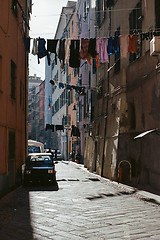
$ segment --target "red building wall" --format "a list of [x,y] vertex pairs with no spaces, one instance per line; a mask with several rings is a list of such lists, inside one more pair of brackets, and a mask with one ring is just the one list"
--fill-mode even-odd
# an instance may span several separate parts
[[[25,141],[26,137],[25,132],[25,128],[26,124],[25,119],[25,107],[26,103],[25,99],[25,95],[27,91],[26,86],[27,86],[26,82],[27,76],[26,68],[27,64],[26,62],[27,56],[25,50],[23,38],[25,34],[28,31],[23,19],[22,18],[22,11],[17,3],[13,11],[13,5],[12,0],[2,0],[0,8],[0,193],[6,189],[14,185],[16,181],[17,173],[25,159]],[[26,0],[19,0],[19,3],[22,7],[25,14],[26,12]],[[25,15],[25,16],[27,20],[27,16]]]

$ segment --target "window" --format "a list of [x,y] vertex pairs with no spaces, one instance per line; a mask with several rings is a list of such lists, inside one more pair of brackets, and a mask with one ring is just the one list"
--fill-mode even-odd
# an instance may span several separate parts
[[72,34],[73,32],[73,20],[72,22]]
[[16,99],[16,65],[11,59],[11,93],[10,94],[12,99]]
[[67,77],[67,84],[71,82],[71,75],[70,73]]
[[65,89],[62,94],[62,96],[63,106],[64,106],[66,101],[65,100]]
[[13,13],[17,19],[17,0],[12,0],[12,8],[11,8]]
[[79,68],[74,68],[74,77],[78,74],[79,70]]
[[[114,72],[117,73],[120,71],[120,53],[118,52],[119,53],[115,53],[115,63],[116,63],[114,68]],[[115,36],[120,36],[120,26],[115,33]]]
[[10,160],[15,158],[15,132],[10,131],[9,134],[9,158]]
[[58,112],[59,110],[59,99],[57,99],[57,101],[55,103],[55,112]]
[[[130,14],[129,18],[129,22],[130,34],[134,34],[141,33],[142,31],[142,5],[141,0],[140,0],[133,11]],[[141,41],[137,41],[138,48],[138,52],[137,54],[135,53],[130,53],[130,57],[129,58],[130,63],[131,63],[140,57],[142,52],[142,43]]]
[[69,39],[70,37],[70,29],[69,27],[68,34]]
[[71,92],[69,90],[67,93],[68,107],[71,103]]
[[[86,97],[87,93],[84,97],[83,111],[83,115],[85,119],[86,115],[87,117],[86,110],[87,101],[86,103]],[[88,91],[87,92],[88,94]]]
[[52,109],[52,116],[54,116],[55,112],[55,106],[53,104]]
[[78,78],[78,85],[81,86],[82,84],[82,74],[80,74],[80,76]]
[[82,121],[82,100],[78,102],[77,105],[77,121],[80,122]]
[[96,59],[92,59],[92,73],[95,74],[97,70],[96,63]]
[[67,117],[67,125],[71,125],[71,116],[69,114]]
[[[96,17],[97,25],[100,26],[104,19],[106,15],[106,11],[108,6],[110,5],[107,5],[111,2],[107,0],[97,0],[96,3],[96,10],[97,12]],[[114,3],[112,0],[113,4],[114,4]]]
[[86,7],[86,1],[82,4],[84,4],[83,7],[83,20],[85,21],[87,16]]
[[160,11],[160,4],[159,0],[155,0],[155,27],[157,32],[160,27],[160,13],[159,15]]
[[91,86],[91,71],[89,71],[89,75],[88,77],[89,83],[88,81],[89,88],[90,90]]

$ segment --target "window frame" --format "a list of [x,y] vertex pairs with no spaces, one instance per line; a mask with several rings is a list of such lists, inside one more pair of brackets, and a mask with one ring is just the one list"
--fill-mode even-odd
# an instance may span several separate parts
[[[138,34],[142,33],[142,18],[139,17],[142,16],[142,0],[139,0],[139,1],[129,15],[129,33],[132,34]],[[138,59],[142,54],[142,41],[138,41],[137,39],[137,45],[138,51],[137,55],[136,53],[130,53],[129,56],[129,62],[131,63]]]

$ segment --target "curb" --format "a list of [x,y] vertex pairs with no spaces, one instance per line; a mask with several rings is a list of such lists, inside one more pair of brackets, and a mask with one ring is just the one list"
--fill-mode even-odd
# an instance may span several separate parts
[[78,164],[74,162],[69,162],[72,164],[77,166],[84,171],[85,171],[89,173],[95,177],[96,176],[99,180],[107,182],[107,183],[115,188],[116,188],[120,190],[126,191],[128,193],[133,194],[137,197],[144,201],[149,202],[153,204],[155,204],[160,205],[160,195],[154,194],[147,191],[141,190],[140,190],[137,188],[120,183],[111,180],[106,178],[102,177],[99,175],[95,173],[90,172],[87,168],[85,168],[83,164]]

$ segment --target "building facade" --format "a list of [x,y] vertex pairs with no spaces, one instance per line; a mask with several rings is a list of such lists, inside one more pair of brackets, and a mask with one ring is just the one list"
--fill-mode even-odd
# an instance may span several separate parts
[[[28,125],[28,139],[37,140],[35,141],[40,141],[40,127],[39,122],[40,124],[40,119],[42,119],[42,114],[40,117],[40,101],[41,103],[41,108],[43,105],[42,101],[44,101],[45,94],[43,92],[44,96],[42,96],[43,89],[45,85],[44,86],[44,82],[41,79],[41,78],[35,75],[33,76],[29,76],[28,85]],[[44,112],[43,113],[44,115]]]
[[0,107],[2,114],[0,114],[0,143],[1,141],[0,149],[1,153],[0,162],[0,193],[15,185],[20,176],[21,166],[25,160],[25,151],[27,144],[27,100],[28,82],[27,84],[28,72],[27,68],[28,60],[28,54],[26,51],[24,43],[24,38],[28,37],[29,25],[29,17],[31,10],[31,1],[22,0],[16,1],[11,0],[9,1],[1,1],[0,14]]
[[95,171],[99,174],[105,177],[127,183],[136,184],[150,184],[152,187],[159,188],[158,183],[160,176],[160,170],[157,156],[159,156],[159,132],[157,130],[145,135],[141,138],[135,138],[138,134],[150,130],[159,129],[159,115],[158,111],[159,105],[159,56],[157,52],[154,56],[150,56],[150,41],[154,35],[159,36],[159,1],[145,1],[139,0],[131,1],[102,1],[96,0],[97,37],[107,37],[136,35],[137,39],[137,48],[136,53],[128,52],[125,57],[120,54],[113,54],[109,56],[109,62],[101,64],[97,72],[97,86],[100,91],[96,93],[94,118],[92,122],[92,138],[94,142],[92,146],[92,153],[94,148],[94,154],[93,158],[86,158],[87,166],[91,171]]
[[[68,154],[70,154],[72,152],[76,152],[76,149],[79,141],[79,137],[72,134],[72,130],[73,126],[77,127],[77,107],[78,95],[74,88],[71,89],[66,91],[67,97],[67,103],[68,127],[67,131],[68,141]],[[66,26],[65,35],[66,40],[69,39],[78,39],[78,23],[77,19],[78,17],[76,9],[76,7],[74,7],[73,12]],[[78,84],[78,82],[79,68],[71,68],[69,65],[69,56],[67,56],[65,64],[67,71],[67,83],[70,85],[77,86]]]
[[[56,65],[55,58],[55,54],[51,54],[52,62],[52,70],[51,75],[56,84],[53,86],[52,91],[52,124],[55,125],[61,125],[65,126],[64,131],[57,131],[55,137],[55,141],[57,141],[57,146],[55,147],[62,151],[62,154],[66,157],[64,158],[68,159],[68,129],[69,125],[68,110],[68,92],[67,90],[63,88],[59,88],[59,83],[66,84],[67,84],[68,79],[66,78],[68,77],[67,72],[67,67],[62,68],[59,59],[58,60]],[[55,36],[55,39],[60,39],[65,37],[66,30],[65,29],[70,18],[76,5],[76,2],[72,1],[68,1],[67,6],[62,8],[61,16],[60,17]],[[57,52],[58,52],[59,46],[58,44],[57,48]]]
[[[82,161],[84,161],[84,165],[87,166],[87,162],[84,160],[88,158],[86,156],[84,159],[85,153],[90,158],[88,147],[86,149],[86,146],[88,146],[92,143],[89,143],[90,138],[88,138],[88,137],[90,133],[90,124],[94,109],[94,99],[96,83],[96,68],[95,59],[91,59],[91,66],[85,58],[85,60],[81,59],[81,62],[79,70],[79,74],[78,85],[84,87],[85,87],[85,95],[81,96],[79,96],[78,107],[78,117],[77,119],[78,125],[80,132],[80,145]],[[77,3],[77,7],[79,26],[79,38],[82,39],[82,38],[87,39],[92,39],[96,37],[95,15],[95,11],[96,1],[94,0],[89,1],[87,0],[79,0]]]

